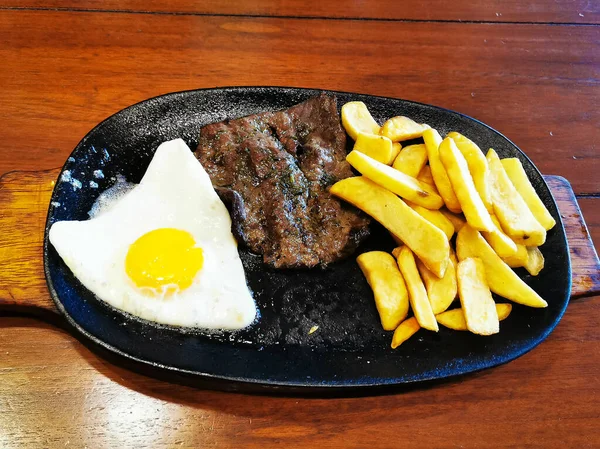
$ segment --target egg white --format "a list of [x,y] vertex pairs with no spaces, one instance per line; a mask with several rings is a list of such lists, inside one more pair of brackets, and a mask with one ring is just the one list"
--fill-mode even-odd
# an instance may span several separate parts
[[[105,211],[87,221],[66,221],[54,223],[49,232],[50,241],[69,268],[82,284],[102,300],[119,309],[144,319],[164,324],[187,327],[234,329],[246,327],[255,319],[256,307],[246,283],[243,267],[237,251],[237,244],[231,232],[231,221],[227,209],[213,189],[208,175],[183,140],[177,139],[160,145],[140,183]],[[189,288],[167,297],[154,297],[139,290],[125,272],[125,258],[130,245],[147,232],[164,227],[185,230],[193,236],[197,245],[203,249],[204,264]]]

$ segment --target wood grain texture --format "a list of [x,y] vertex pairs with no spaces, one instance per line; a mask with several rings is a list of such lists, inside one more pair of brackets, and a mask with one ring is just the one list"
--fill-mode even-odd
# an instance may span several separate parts
[[[36,172],[12,172],[0,178],[0,256],[0,307],[9,308],[19,307],[25,312],[35,312],[39,309],[55,312],[54,304],[49,295],[44,277],[42,255],[43,236],[46,214],[51,194],[59,169]],[[546,176],[545,178],[556,200],[567,231],[572,265],[573,279],[571,294],[572,299],[596,295],[600,293],[600,263],[575,197],[567,180],[554,176]]]
[[588,228],[596,249],[598,251],[600,243],[600,196],[595,197],[590,197],[578,198],[578,202],[584,217],[585,217]]
[[336,399],[265,397],[206,391],[154,380],[108,363],[65,332],[26,318],[0,317],[0,448],[142,448],[264,448],[284,446],[298,448],[401,448],[420,449],[483,448],[596,449],[600,444],[597,375],[600,362],[600,340],[598,336],[600,300],[582,300],[570,304],[560,324],[541,345],[522,357],[508,364],[465,377],[386,396]]
[[[13,169],[41,170],[59,167],[76,144],[98,121],[130,104],[168,91],[224,85],[285,85],[336,89],[406,98],[452,108],[481,119],[505,133],[532,157],[543,172],[561,174],[573,182],[576,193],[600,193],[598,141],[599,131],[600,27],[580,26],[385,22],[341,20],[296,20],[230,17],[210,17],[98,12],[0,11],[0,174]],[[248,396],[205,391],[151,379],[110,363],[68,333],[35,319],[9,315],[0,307],[0,448],[112,448],[147,447],[268,448],[274,446],[330,448],[585,448],[600,448],[598,374],[600,363],[600,303],[597,297],[572,301],[559,325],[539,347],[509,364],[466,377],[387,396],[339,399],[314,399]],[[378,16],[393,12],[403,18],[451,20],[598,22],[598,1],[546,1],[484,0],[477,2],[364,1],[347,3],[267,0],[228,2],[182,0],[178,2],[129,0],[84,1],[0,0],[0,5],[49,7],[84,6],[170,10],[228,8],[227,14],[285,14]],[[600,198],[579,200],[593,238],[600,238]],[[0,266],[0,290],[4,266]]]
[[599,108],[600,27],[493,24],[419,23],[314,20],[36,11],[0,11],[0,49],[2,94],[0,100],[0,173],[16,169],[47,169],[59,166],[78,142],[99,121],[126,106],[155,95],[178,90],[229,85],[285,85],[333,89],[404,98],[442,106],[474,116],[504,133],[529,155],[542,171],[570,178],[576,193],[600,193]]
[[12,172],[0,177],[0,304],[4,308],[32,313],[43,311],[57,312],[53,302],[49,295],[44,275],[43,262],[43,242],[45,221],[51,195],[59,170],[37,172]]
[[431,0],[427,2],[416,0],[385,0],[374,2],[339,1],[331,2],[315,0],[243,0],[232,2],[225,2],[217,0],[183,0],[176,2],[165,0],[85,0],[81,1],[47,0],[1,0],[0,7],[35,8],[62,8],[80,10],[126,11],[201,14],[214,14],[280,16],[409,20],[525,22],[600,23],[600,6],[597,2],[585,0],[560,0],[556,1],[536,0],[525,2],[514,0],[485,0],[472,2],[460,1]]
[[567,180],[563,178],[547,176],[545,178],[559,207],[559,211],[567,234],[569,249],[571,257],[572,281],[572,297],[579,297],[592,296],[600,293],[600,261],[578,204]]

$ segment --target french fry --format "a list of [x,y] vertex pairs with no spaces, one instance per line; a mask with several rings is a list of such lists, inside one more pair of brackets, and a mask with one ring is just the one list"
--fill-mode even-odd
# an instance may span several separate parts
[[441,278],[443,276],[449,261],[449,243],[444,233],[414,211],[393,193],[364,177],[353,177],[340,180],[330,188],[330,193],[352,204],[371,216],[414,251],[430,270]]
[[482,235],[498,255],[502,258],[509,258],[515,256],[517,252],[517,246],[510,237],[503,232],[500,224],[495,216],[491,215],[492,222],[494,223],[494,230],[491,232],[482,232]]
[[516,158],[505,158],[501,162],[509,178],[518,192],[521,196],[537,220],[547,231],[553,228],[557,224],[537,194],[528,177],[520,161]]
[[397,254],[397,261],[401,272],[405,280],[409,295],[410,304],[414,314],[420,326],[426,329],[438,332],[439,329],[429,301],[425,287],[421,279],[418,271],[413,253],[407,246],[403,246]]
[[357,257],[357,262],[361,270],[365,276],[373,292],[377,309],[379,314],[382,326],[384,330],[393,330],[407,317],[409,304],[408,293],[403,276],[398,268],[396,261],[391,255],[385,252],[377,251],[373,251],[364,253]]
[[401,116],[397,116],[386,121],[380,130],[380,134],[387,137],[392,141],[397,142],[417,138],[422,136],[424,130],[429,129],[429,126],[425,124],[419,124],[407,117]]
[[545,261],[543,256],[539,248],[535,247],[527,247],[527,251],[528,257],[527,261],[524,265],[524,268],[533,276],[537,276],[543,268]]
[[505,320],[509,316],[512,311],[512,304],[508,303],[502,303],[498,304],[497,302],[496,307],[496,308],[498,315],[499,320],[501,321]]
[[506,257],[501,257],[504,262],[511,268],[523,267],[527,264],[528,260],[528,254],[527,247],[521,244],[515,243],[517,250],[512,256]]
[[346,159],[353,167],[366,177],[392,192],[414,203],[430,209],[438,209],[442,206],[443,202],[440,196],[435,193],[429,186],[409,176],[375,160],[364,154],[357,151],[353,151],[348,154]]
[[447,218],[438,210],[431,210],[415,204],[408,202],[406,203],[420,215],[434,225],[444,232],[444,233],[450,241],[454,233],[454,227],[451,221]]
[[451,249],[450,262],[443,277],[439,278],[432,273],[420,260],[417,260],[417,266],[422,279],[425,285],[427,293],[434,315],[444,312],[453,302],[457,295],[457,286],[456,271],[457,261],[453,251]]
[[501,224],[503,229],[515,242],[523,244],[527,246],[540,246],[545,242],[546,236],[546,231],[542,225],[538,222],[521,196],[517,191],[508,176],[498,156],[494,150],[490,149],[486,157],[488,161],[490,172],[490,183],[494,213]]
[[389,165],[393,160],[393,153],[392,142],[387,138],[383,136],[363,133],[361,131],[358,135],[354,145],[353,150],[357,151],[370,157],[384,164]]
[[400,152],[402,148],[402,146],[401,144],[397,142],[393,142],[392,145],[392,156],[390,164],[392,164],[396,159]]
[[486,278],[485,268],[480,258],[467,258],[459,262],[457,270],[458,291],[467,327],[468,330],[476,334],[483,335],[491,335],[499,332],[499,321],[494,301],[487,283]]
[[[435,182],[432,175],[430,166],[429,165],[425,165],[420,172],[417,177],[418,180],[427,184],[431,185],[435,187]],[[437,187],[436,190],[437,192]]]
[[481,231],[492,232],[495,228],[490,215],[477,191],[466,160],[456,145],[453,139],[448,137],[442,141],[439,147],[439,155],[458,201],[468,223],[476,229]]
[[[392,117],[379,127],[363,102],[348,102],[342,108],[342,124],[355,143],[346,160],[363,176],[343,179],[331,186],[330,193],[350,203],[370,215],[387,229],[398,246],[389,254],[379,251],[366,252],[356,259],[372,290],[382,326],[386,330],[394,330],[391,347],[396,349],[422,327],[437,332],[440,324],[454,330],[467,330],[480,335],[491,335],[499,332],[499,321],[508,317],[512,310],[512,304],[495,304],[491,292],[514,302],[536,308],[548,307],[547,303],[510,268],[523,267],[534,277],[544,268],[545,260],[539,248],[546,240],[546,232],[557,224],[533,187],[519,159],[513,158],[501,160],[492,148],[485,156],[477,144],[458,132],[450,132],[444,140],[435,129],[403,116]],[[403,147],[401,142],[422,136],[424,143]],[[460,298],[461,308],[447,310],[456,298]],[[456,232],[456,255],[449,244]],[[415,315],[407,318],[410,308]]]
[[487,161],[484,154],[478,146],[472,141],[458,132],[451,132],[446,136],[453,139],[468,164],[469,171],[473,179],[475,187],[480,196],[482,201],[489,213],[493,212],[493,207],[491,198],[491,194],[489,186],[489,170]]
[[547,302],[543,299],[530,287],[514,273],[514,271],[502,260],[485,240],[478,231],[473,228],[468,223],[458,232],[456,243],[457,254],[459,261],[475,257],[480,258],[484,264],[487,281],[491,291],[511,301],[532,307],[540,308],[547,307]]
[[465,217],[461,214],[456,214],[452,212],[451,212],[445,208],[441,208],[440,211],[449,221],[453,224],[455,232],[458,233],[462,227],[466,222]]
[[417,332],[421,327],[414,316],[404,321],[398,326],[394,332],[392,339],[391,348],[395,349]]
[[380,127],[370,114],[366,105],[363,102],[357,101],[345,103],[341,109],[341,117],[342,123],[346,131],[354,141],[358,138],[359,133],[363,133],[379,135]]
[[392,167],[416,179],[417,177],[427,161],[427,151],[424,144],[417,144],[408,146],[402,149],[394,161]]
[[[468,331],[467,326],[462,307],[456,309],[452,309],[436,315],[436,320],[442,325],[453,330],[462,331]],[[512,310],[512,305],[508,303],[495,304],[499,321],[502,321],[508,317]]]
[[423,132],[423,138],[427,149],[429,164],[436,187],[446,206],[451,211],[457,213],[461,213],[461,207],[460,205],[439,155],[439,149],[442,139],[438,132],[434,129],[428,129]]

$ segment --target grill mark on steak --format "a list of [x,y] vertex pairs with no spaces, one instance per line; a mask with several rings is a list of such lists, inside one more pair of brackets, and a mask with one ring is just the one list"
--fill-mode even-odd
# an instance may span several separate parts
[[346,159],[346,135],[341,126],[335,98],[323,94],[283,111],[262,113],[208,125],[201,129],[199,141],[195,154],[206,170],[219,195],[228,206],[232,217],[232,231],[237,239],[245,243],[250,250],[263,255],[264,262],[277,268],[305,268],[328,264],[351,254],[368,234],[369,218],[357,209],[340,201],[328,192],[329,187],[337,181],[354,175]]

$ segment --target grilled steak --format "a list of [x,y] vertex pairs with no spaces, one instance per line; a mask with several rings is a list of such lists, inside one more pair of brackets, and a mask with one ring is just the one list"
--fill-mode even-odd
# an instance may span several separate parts
[[263,255],[264,262],[277,268],[295,268],[323,266],[350,254],[368,234],[369,218],[360,211],[330,195],[328,188],[337,181],[353,175],[350,166],[345,160],[345,133],[340,124],[335,98],[323,94],[283,111],[262,113],[208,125],[201,129],[196,155],[208,173],[217,191],[230,208],[235,236],[246,244],[250,250]]

